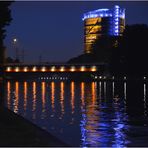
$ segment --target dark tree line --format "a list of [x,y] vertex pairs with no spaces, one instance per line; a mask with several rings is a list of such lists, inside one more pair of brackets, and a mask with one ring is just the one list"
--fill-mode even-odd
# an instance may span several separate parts
[[20,60],[18,59],[14,59],[10,57],[8,57],[5,59],[5,63],[12,63],[10,64],[15,63],[20,63]]
[[124,74],[134,76],[147,75],[148,73],[148,26],[144,24],[142,26],[142,24],[140,25],[136,25],[126,26],[126,28],[123,34],[123,36],[119,42],[119,43],[118,47],[114,48],[112,48],[112,54],[110,63],[112,72],[115,74]]
[[[5,27],[10,23],[12,19],[11,18],[11,12],[9,8],[9,7],[12,2],[6,1],[0,1],[0,78],[4,78],[3,67],[5,60],[4,62],[5,58],[5,52],[4,39],[6,36],[6,31]],[[4,94],[5,90],[4,89],[5,81],[2,81],[0,80],[0,105],[3,105],[4,101],[4,97],[5,99]]]
[[5,56],[5,51],[4,40],[6,36],[6,31],[5,27],[10,24],[11,20],[12,20],[11,15],[11,11],[9,7],[11,5],[12,1],[1,1],[0,4],[0,65],[3,65],[4,64]]

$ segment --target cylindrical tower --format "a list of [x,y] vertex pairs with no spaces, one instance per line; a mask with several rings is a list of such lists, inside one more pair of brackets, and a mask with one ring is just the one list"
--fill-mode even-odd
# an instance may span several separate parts
[[95,41],[103,36],[122,36],[123,30],[124,32],[125,24],[125,9],[121,9],[119,6],[115,5],[113,9],[100,9],[92,11],[85,13],[83,17],[84,25],[84,53],[92,53],[93,49],[93,45]]

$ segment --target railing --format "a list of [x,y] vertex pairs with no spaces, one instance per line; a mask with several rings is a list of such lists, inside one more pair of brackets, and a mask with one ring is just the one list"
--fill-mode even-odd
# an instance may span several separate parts
[[42,65],[47,66],[94,66],[92,65],[99,66],[106,65],[106,63],[72,63],[74,64],[70,63],[66,63],[62,62],[57,63],[51,62],[53,63],[46,62],[44,63],[9,63],[4,65],[7,66],[44,66]]

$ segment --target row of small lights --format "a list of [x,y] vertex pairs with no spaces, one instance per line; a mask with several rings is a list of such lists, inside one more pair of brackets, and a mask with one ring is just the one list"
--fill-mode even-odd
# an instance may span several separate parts
[[[104,76],[94,76],[95,79],[106,79],[108,77]],[[127,80],[127,77],[125,76],[122,78],[125,80]],[[114,81],[115,77],[113,75],[111,79],[113,79]],[[143,79],[146,80],[147,79],[144,75]]]
[[81,20],[84,20],[88,18],[103,17],[112,17],[112,14],[110,14],[104,13],[106,14],[100,13],[102,14],[91,14],[85,15],[83,19]]
[[118,36],[119,30],[119,6],[116,5],[115,7],[115,11],[114,24],[115,24],[114,29],[114,35],[117,36]]
[[[85,19],[91,18],[104,17],[112,17],[112,14],[88,14],[86,15],[82,18],[83,22]],[[125,18],[124,14],[120,15],[122,14],[119,14],[119,17],[124,19]]]
[[[108,77],[104,76],[94,76],[95,79],[106,79]],[[115,77],[113,75],[111,79],[113,79],[114,81]],[[128,78],[124,76],[123,79],[126,80]]]
[[[91,69],[92,73],[94,70],[94,72],[98,70],[97,69],[96,66],[92,66]],[[79,70],[73,66],[72,66],[70,70],[72,72]],[[81,66],[80,69],[80,71],[86,71],[86,67],[85,66]],[[54,65],[50,70],[52,72],[57,71]],[[60,66],[60,71],[63,72],[66,70],[64,66],[62,66],[61,68]],[[44,72],[48,71],[46,67],[42,67],[41,70],[43,72]],[[17,66],[14,71],[17,72],[21,71],[20,70],[19,66],[18,68]],[[28,68],[29,67],[24,67],[23,70],[25,72],[29,71]],[[9,72],[10,72],[12,68],[11,67],[7,67],[6,71]],[[37,67],[33,67],[32,70],[34,72],[36,72],[37,71]]]
[[106,76],[94,76],[95,79],[99,79],[97,78],[102,79],[106,79]]
[[[99,12],[99,8],[98,10],[87,12],[89,13],[84,14],[84,17],[82,18],[83,22],[84,20],[89,18],[104,17],[112,17],[113,16],[110,12],[106,12],[109,10],[107,9],[100,9],[100,10]],[[125,18],[125,15],[123,11],[122,13],[118,11],[119,7],[118,5],[115,5],[115,8],[118,10],[116,12],[118,13],[114,14],[118,16],[116,17]]]
[[45,80],[57,80],[55,79],[60,80],[68,80],[68,77],[41,77],[38,79]]

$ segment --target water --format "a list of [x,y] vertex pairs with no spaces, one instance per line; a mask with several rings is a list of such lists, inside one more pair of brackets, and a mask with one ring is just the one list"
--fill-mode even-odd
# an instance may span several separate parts
[[142,81],[122,82],[88,82],[60,81],[47,81],[37,80],[33,80],[19,81],[10,81],[6,82],[6,94],[5,105],[11,110],[29,120],[57,137],[66,143],[72,146],[91,147],[93,146],[98,147],[104,147],[108,146],[113,147],[138,146],[148,146],[148,114],[147,83]]

